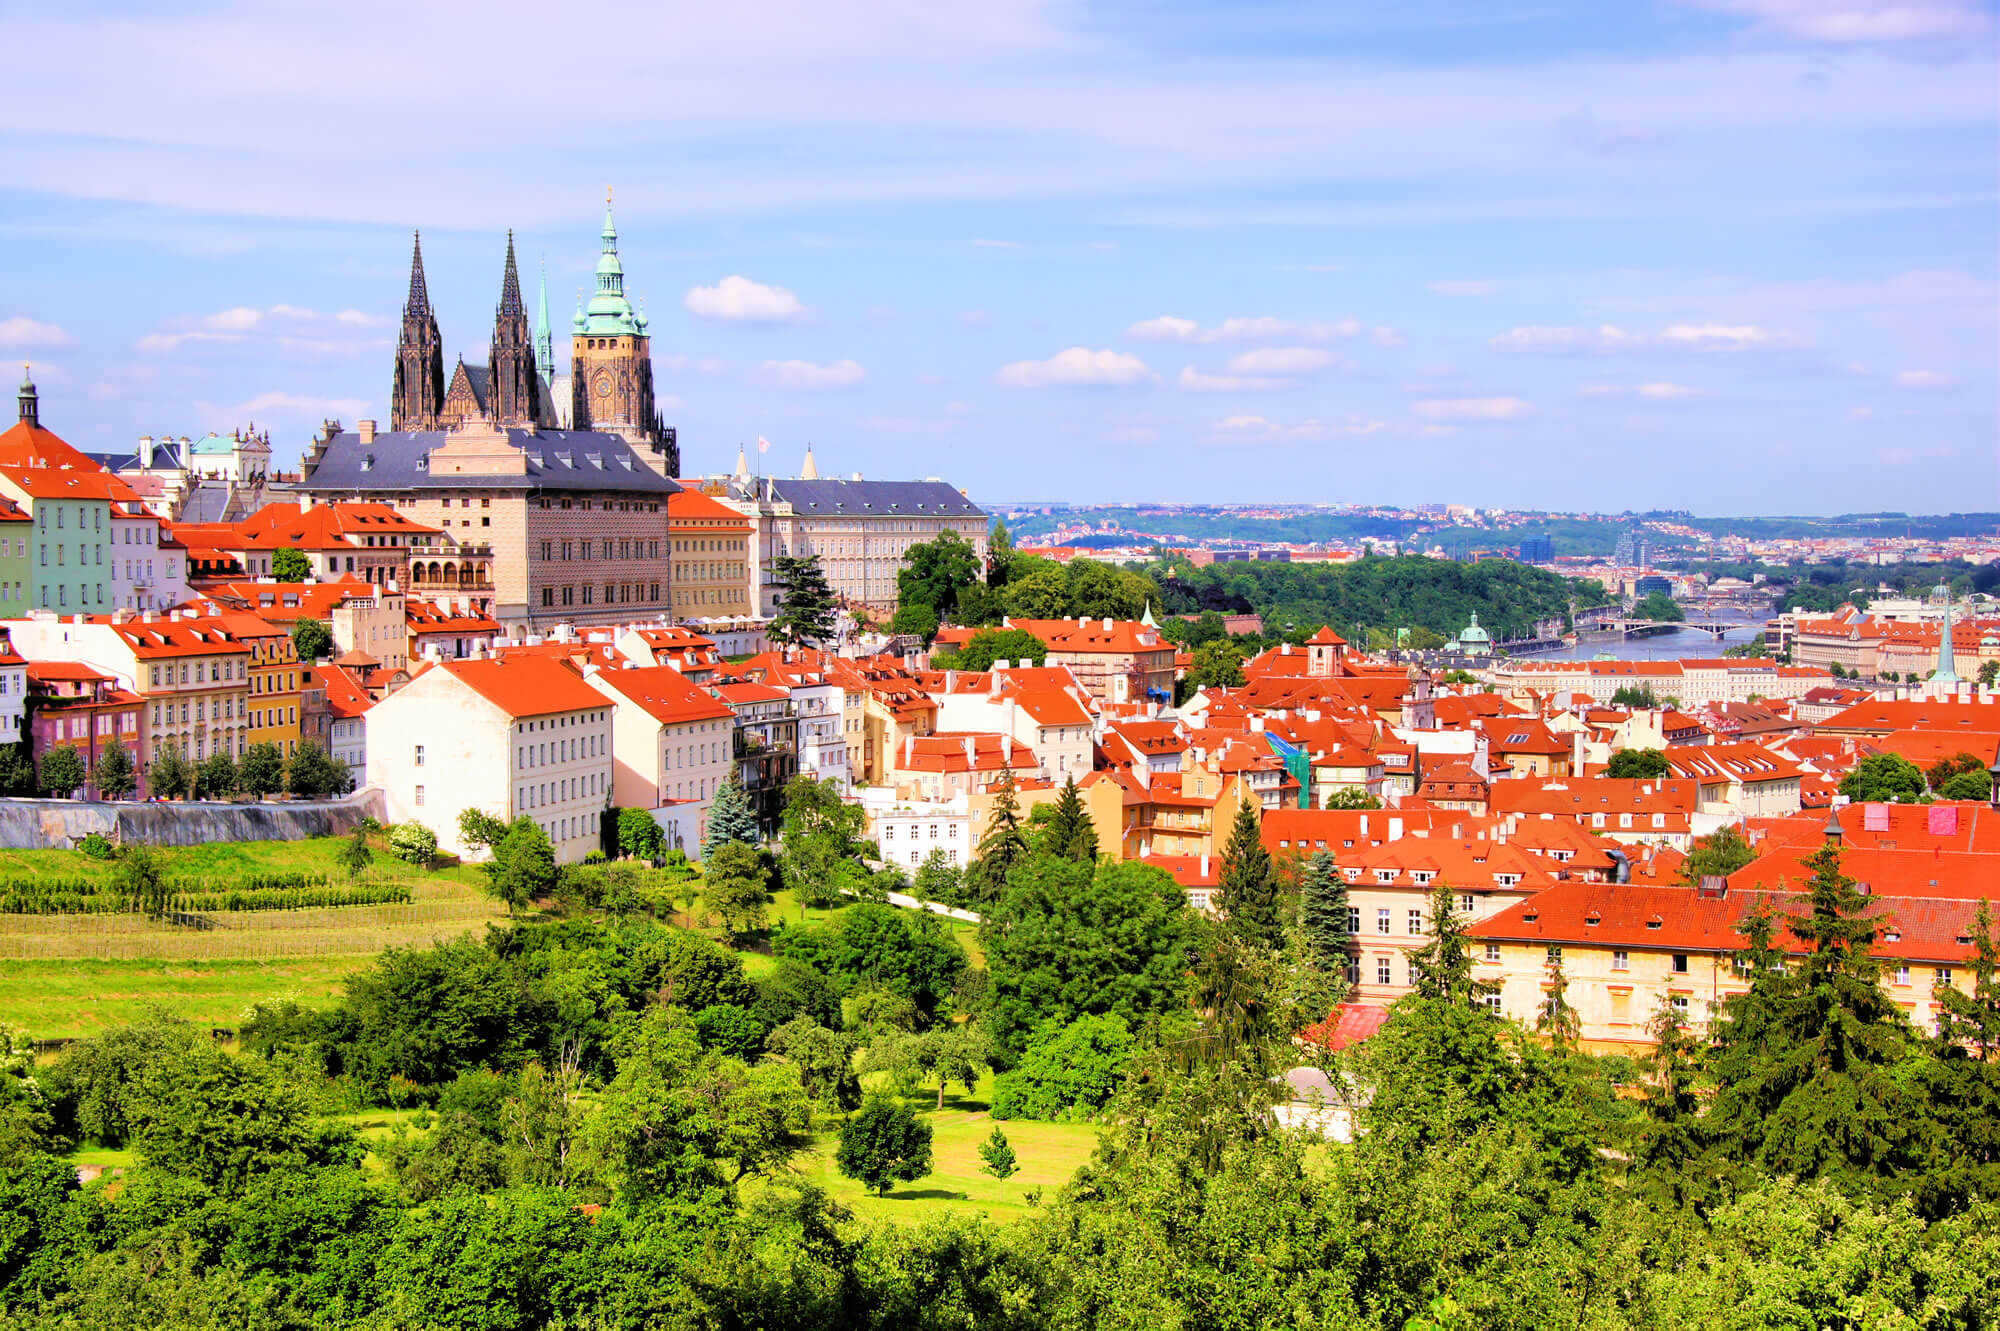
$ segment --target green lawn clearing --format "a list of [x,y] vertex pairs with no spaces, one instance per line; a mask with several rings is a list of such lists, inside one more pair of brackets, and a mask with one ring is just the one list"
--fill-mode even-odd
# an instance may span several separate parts
[[368,955],[250,960],[11,960],[0,964],[0,1023],[38,1039],[85,1037],[136,1019],[154,1006],[199,1024],[234,1029],[253,1003],[290,997],[312,1005],[336,996],[343,978],[368,964]]

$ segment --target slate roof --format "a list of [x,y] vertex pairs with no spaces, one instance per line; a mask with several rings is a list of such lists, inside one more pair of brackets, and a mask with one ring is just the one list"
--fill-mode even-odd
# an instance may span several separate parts
[[312,474],[294,488],[314,492],[386,492],[465,488],[570,491],[606,491],[666,495],[678,493],[679,485],[655,472],[621,436],[605,432],[508,428],[508,441],[529,456],[526,476],[430,476],[427,463],[430,451],[444,444],[449,436],[445,431],[379,432],[365,446],[356,432],[341,432],[328,441]]
[[950,484],[939,481],[862,481],[823,479],[793,479],[773,478],[769,483],[778,499],[791,504],[797,513],[818,515],[970,517],[986,514]]

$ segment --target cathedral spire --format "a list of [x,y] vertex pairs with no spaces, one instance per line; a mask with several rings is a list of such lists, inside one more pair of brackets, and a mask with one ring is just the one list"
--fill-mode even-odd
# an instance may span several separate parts
[[513,236],[511,228],[508,232],[502,295],[498,312],[501,317],[525,316],[525,306],[520,287]]
[[553,336],[549,318],[545,259],[539,265],[538,301],[534,338],[538,369],[547,377],[554,374]]
[[30,366],[24,363],[24,377],[19,389],[18,401],[20,422],[31,427],[38,427],[38,396],[37,389],[30,376]]
[[1960,679],[1955,670],[1955,651],[1952,629],[1951,589],[1948,583],[1941,581],[1934,590],[1933,597],[1942,599],[1941,637],[1938,664],[1930,682],[1935,685],[1950,686],[1958,684]]
[[420,317],[431,313],[422,258],[420,232],[413,232],[413,256],[409,289],[404,311],[406,317],[413,315]]

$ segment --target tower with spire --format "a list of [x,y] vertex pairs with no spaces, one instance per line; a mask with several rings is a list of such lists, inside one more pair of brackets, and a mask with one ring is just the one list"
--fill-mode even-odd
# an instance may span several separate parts
[[31,367],[24,363],[24,376],[18,391],[19,423],[32,429],[39,427],[38,408],[38,391],[31,377]]
[[616,432],[634,444],[643,444],[639,454],[666,477],[678,475],[680,462],[676,438],[664,426],[655,406],[647,317],[626,295],[609,189],[594,290],[587,304],[580,304],[572,324],[571,427]]
[[1953,639],[1951,587],[1948,582],[1940,581],[1933,590],[1932,599],[1941,605],[1941,629],[1938,665],[1929,682],[1937,692],[1951,693],[1961,681],[1955,670],[1955,648]]
[[440,331],[429,300],[418,233],[414,240],[409,290],[402,316],[391,401],[391,430],[437,430],[446,390]]
[[520,285],[512,231],[508,232],[501,297],[496,312],[489,362],[490,368],[488,418],[498,425],[542,424],[540,411],[541,391],[530,327]]

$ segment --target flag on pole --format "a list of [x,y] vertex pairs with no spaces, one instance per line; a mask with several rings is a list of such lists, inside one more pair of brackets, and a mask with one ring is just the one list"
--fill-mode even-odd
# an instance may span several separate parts
[[761,453],[767,453],[771,446],[767,438],[760,435],[757,442],[758,451]]

